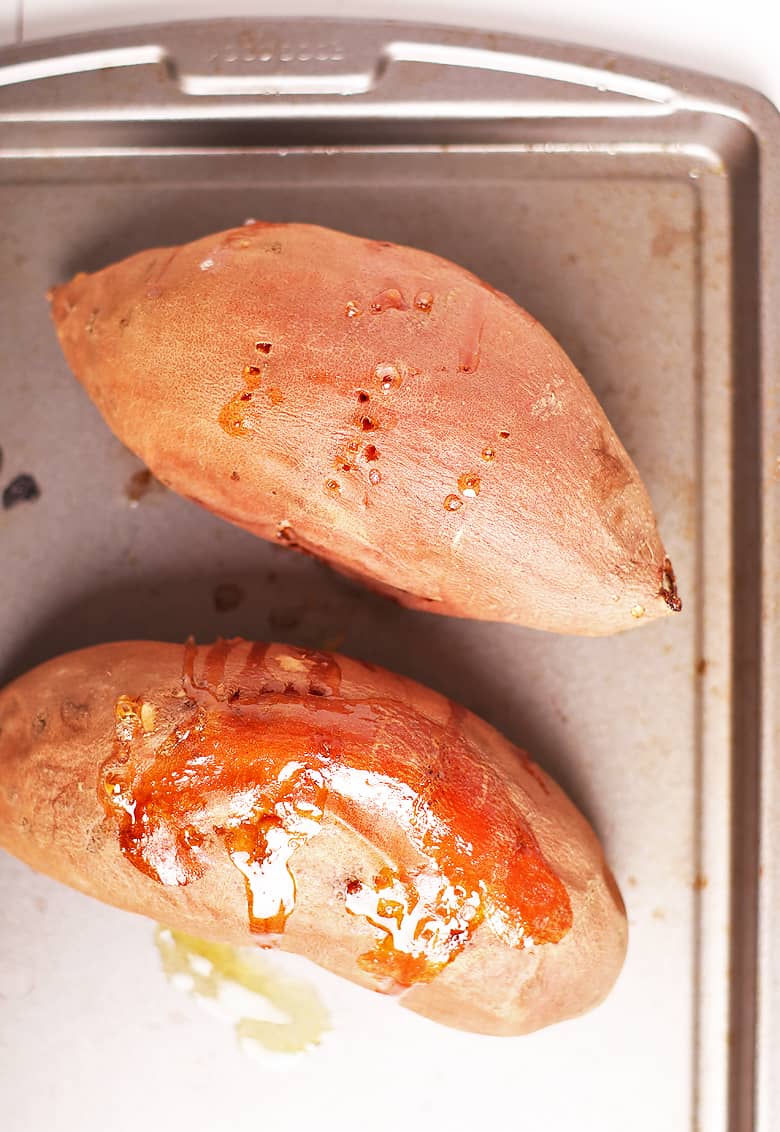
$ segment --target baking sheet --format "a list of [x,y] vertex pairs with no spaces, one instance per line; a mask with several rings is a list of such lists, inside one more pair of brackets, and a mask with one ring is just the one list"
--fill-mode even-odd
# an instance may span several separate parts
[[[0,513],[0,680],[66,649],[114,638],[254,635],[335,648],[407,673],[468,705],[533,753],[585,810],[601,837],[627,902],[631,929],[629,960],[612,997],[591,1015],[524,1039],[489,1039],[447,1031],[307,965],[284,959],[321,992],[335,1025],[320,1049],[279,1069],[247,1061],[224,1026],[164,980],[149,922],[94,904],[3,857],[0,864],[4,927],[0,941],[0,1087],[11,1130],[43,1127],[130,1130],[148,1105],[153,1127],[301,1129],[304,1125],[385,1130],[434,1122],[457,1129],[512,1122],[551,1128],[726,1130],[778,1127],[771,1087],[775,993],[771,949],[778,796],[771,753],[771,702],[761,694],[772,664],[770,491],[777,267],[768,189],[777,182],[777,117],[753,92],[580,49],[497,36],[397,25],[225,21],[87,36],[4,52],[0,58],[0,221],[3,485],[19,473],[34,474],[42,496]],[[43,296],[49,284],[149,245],[186,240],[249,218],[311,221],[430,249],[462,263],[527,306],[556,334],[588,379],[648,483],[680,581],[686,613],[612,640],[575,640],[406,612],[308,561],[232,528],[160,488],[130,500],[139,464],[110,434],[63,364]],[[240,597],[235,609],[218,609],[225,584]]]

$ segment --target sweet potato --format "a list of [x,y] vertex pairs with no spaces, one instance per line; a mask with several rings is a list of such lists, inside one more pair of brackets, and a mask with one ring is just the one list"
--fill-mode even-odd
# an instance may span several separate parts
[[446,614],[514,622],[537,628],[592,635],[616,632],[681,607],[673,576],[641,478],[584,380],[551,336],[525,310],[463,269],[429,253],[310,226],[254,223],[179,247],[145,251],[92,275],[81,274],[51,292],[52,311],[65,357],[113,430],[166,485],[255,534],[307,550],[408,604]]
[[226,943],[272,945],[309,956],[315,962],[375,991],[399,993],[402,1005],[453,1027],[494,1034],[520,1034],[585,1011],[603,999],[620,970],[627,938],[623,905],[593,831],[566,796],[528,757],[470,712],[407,679],[345,657],[237,640],[201,647],[142,642],[101,645],[48,662],[0,691],[0,844],[33,867],[104,901],[152,917],[176,929]]

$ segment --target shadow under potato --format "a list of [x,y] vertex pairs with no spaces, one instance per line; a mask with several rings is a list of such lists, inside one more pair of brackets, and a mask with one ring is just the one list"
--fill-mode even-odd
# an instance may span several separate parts
[[[316,584],[301,588],[299,570],[284,570],[284,561],[293,553],[282,549],[275,558],[281,568],[262,568],[252,574],[200,573],[142,576],[85,592],[31,629],[0,676],[2,684],[56,655],[108,641],[147,639],[183,642],[191,635],[202,644],[220,637],[240,636],[340,652],[397,671],[441,692],[487,720],[547,769],[586,814],[590,808],[587,788],[559,732],[553,741],[537,720],[531,681],[523,681],[523,643],[541,635],[512,626],[472,622],[407,610],[392,601],[352,583],[320,564],[308,579]],[[225,609],[224,593],[231,595]]]

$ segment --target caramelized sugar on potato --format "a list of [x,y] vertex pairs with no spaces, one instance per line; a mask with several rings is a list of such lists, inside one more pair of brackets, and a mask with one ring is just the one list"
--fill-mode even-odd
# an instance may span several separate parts
[[555,341],[532,316],[466,270],[430,253],[308,225],[252,223],[175,248],[152,249],[52,290],[52,313],[65,357],[115,433],[166,485],[255,534],[310,552],[411,606],[458,616],[514,622],[541,629],[592,635],[618,632],[680,608],[674,574],[658,534],[651,504],[636,469],[583,378]]
[[237,640],[202,647],[140,642],[101,645],[42,664],[0,692],[0,845],[39,870],[106,902],[155,918],[175,929],[217,941],[278,947],[310,957],[314,962],[375,991],[399,994],[402,1005],[453,1027],[493,1034],[520,1034],[580,1013],[601,1001],[619,973],[627,942],[623,904],[592,829],[560,789],[522,752],[468,711],[403,677],[345,657]]

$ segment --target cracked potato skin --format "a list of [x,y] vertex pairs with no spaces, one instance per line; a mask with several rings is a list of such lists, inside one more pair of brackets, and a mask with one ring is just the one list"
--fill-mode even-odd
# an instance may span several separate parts
[[398,993],[401,1005],[449,1026],[487,1034],[518,1035],[587,1011],[607,995],[623,963],[627,932],[623,904],[594,833],[578,810],[544,772],[486,723],[439,695],[403,677],[345,657],[238,640],[200,647],[129,641],[94,647],[51,660],[0,691],[0,845],[29,865],[89,895],[192,934],[227,943],[271,945],[306,955],[314,962],[374,991]]
[[504,621],[560,632],[599,635],[621,631],[680,608],[674,577],[640,476],[583,378],[553,338],[529,313],[464,269],[430,253],[303,224],[252,223],[178,247],[147,250],[91,275],[79,275],[51,292],[53,318],[66,360],[118,437],[168,486],[257,535],[309,552],[408,605],[455,616]]

